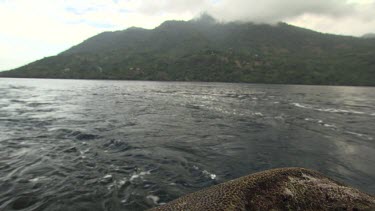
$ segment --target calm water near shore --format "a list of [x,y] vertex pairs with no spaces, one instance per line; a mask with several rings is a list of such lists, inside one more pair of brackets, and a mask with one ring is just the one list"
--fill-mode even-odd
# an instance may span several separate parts
[[295,166],[315,169],[337,180],[375,195],[375,88],[359,87],[234,84],[222,83],[155,82],[29,79],[10,79],[0,78],[0,210],[143,210],[169,201],[185,194],[244,175],[272,168]]

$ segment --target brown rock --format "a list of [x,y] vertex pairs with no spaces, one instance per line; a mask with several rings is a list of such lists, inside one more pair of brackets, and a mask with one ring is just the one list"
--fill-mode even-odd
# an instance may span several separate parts
[[176,211],[180,210],[189,211],[203,211],[266,210],[351,210],[375,210],[375,197],[362,192],[354,188],[346,186],[326,177],[319,173],[311,170],[300,168],[283,168],[265,171],[253,174],[210,187],[206,189],[190,194],[181,197],[164,205],[152,209],[149,211]]

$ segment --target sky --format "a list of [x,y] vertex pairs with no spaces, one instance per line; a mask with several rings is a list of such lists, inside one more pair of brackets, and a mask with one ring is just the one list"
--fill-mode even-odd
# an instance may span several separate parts
[[0,0],[0,71],[12,69],[42,58],[55,55],[103,31],[110,31],[121,30],[134,26],[152,29],[167,20],[189,20],[206,12],[222,22],[233,21],[250,21],[258,23],[275,23],[281,21],[294,25],[307,28],[326,33],[356,36],[360,36],[366,33],[375,33],[375,0],[78,0]]

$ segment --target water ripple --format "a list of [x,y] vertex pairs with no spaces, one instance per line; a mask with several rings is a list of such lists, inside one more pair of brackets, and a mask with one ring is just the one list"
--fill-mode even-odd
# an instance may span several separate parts
[[222,182],[258,171],[276,167],[299,166],[318,170],[338,180],[352,185],[370,193],[375,193],[375,161],[374,130],[375,88],[326,87],[209,83],[183,83],[114,81],[14,79],[0,79],[0,210],[142,210],[165,203],[182,195]]

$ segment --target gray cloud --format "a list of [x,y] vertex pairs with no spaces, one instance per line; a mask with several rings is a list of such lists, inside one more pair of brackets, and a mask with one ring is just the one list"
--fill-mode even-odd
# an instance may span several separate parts
[[375,31],[375,0],[144,0],[138,6],[137,11],[145,15],[174,14],[178,16],[180,14],[190,14],[194,17],[206,12],[221,21],[250,21],[258,23],[274,23],[282,21],[324,32],[342,34],[360,35],[364,33]]
[[[177,13],[188,12],[197,15],[203,12],[207,12],[210,14],[223,21],[231,21],[238,20],[270,23],[293,18],[306,14],[321,15],[333,18],[339,18],[363,14],[364,10],[368,10],[361,5],[359,1],[369,1],[367,0],[350,1],[348,0],[267,0],[172,0],[148,0],[139,5],[138,12],[151,15],[166,13]],[[364,18],[373,19],[375,15],[365,12],[366,16],[362,15]]]
[[355,5],[342,0],[311,0],[307,1],[299,0],[257,0],[222,0],[219,4],[209,9],[209,11],[216,17],[225,20],[242,20],[258,22],[275,22],[296,17],[305,14],[311,14],[324,15],[334,17],[340,17],[349,15],[355,12],[354,9]]
[[149,1],[145,1],[139,6],[138,10],[143,13],[152,15],[156,14],[165,13],[178,13],[187,12],[194,13],[192,14],[198,13],[202,10],[206,10],[211,7],[210,2],[212,1],[208,0],[156,0],[158,1],[152,0],[147,0]]
[[356,8],[355,8],[357,16],[362,19],[362,20],[366,22],[370,22],[375,21],[375,0],[372,3],[364,5],[356,5]]

